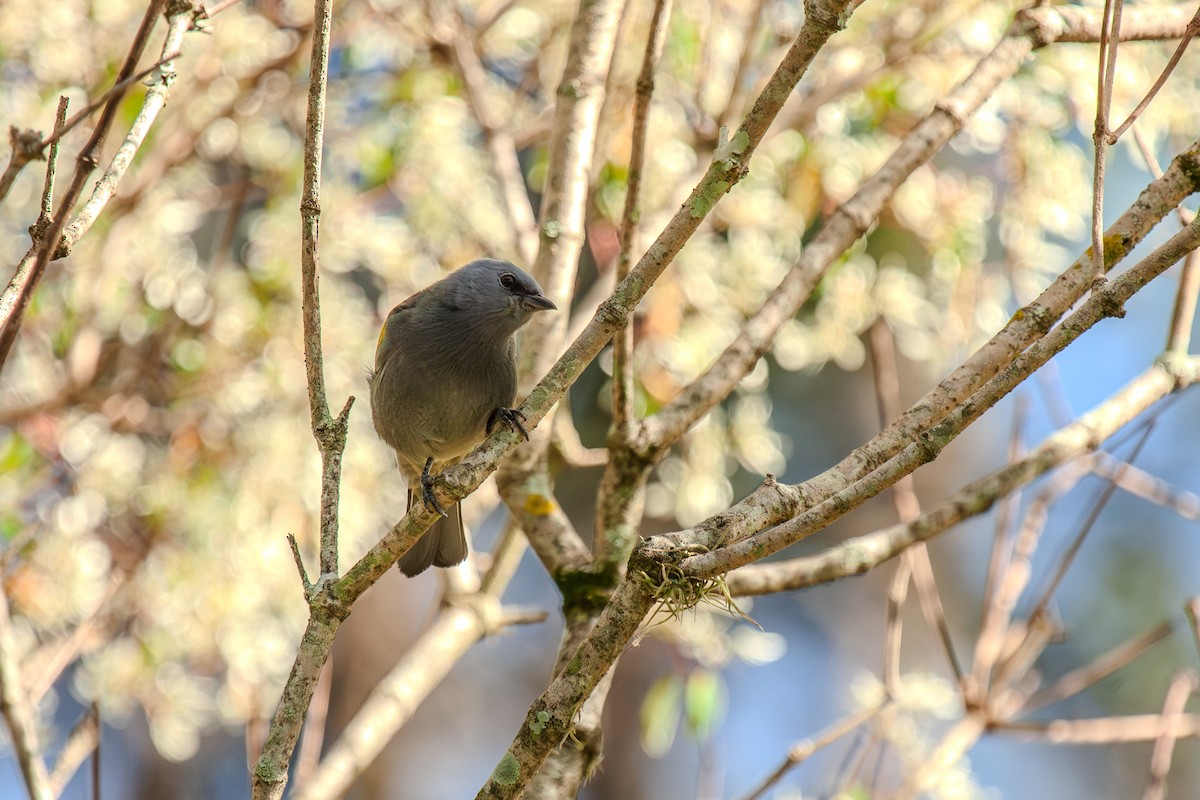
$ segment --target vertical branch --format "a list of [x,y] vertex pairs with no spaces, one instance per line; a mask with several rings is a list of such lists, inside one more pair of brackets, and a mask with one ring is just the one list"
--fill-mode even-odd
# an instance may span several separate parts
[[338,572],[337,534],[338,530],[337,511],[340,487],[341,460],[346,438],[348,417],[354,398],[350,397],[336,420],[331,417],[324,380],[318,278],[319,257],[320,187],[327,87],[332,0],[316,0],[314,8],[314,35],[312,49],[305,138],[303,187],[300,208],[302,227],[301,277],[302,281],[302,314],[306,372],[312,430],[322,456],[322,486],[320,520],[320,570],[322,576],[336,576]]
[[1150,777],[1141,800],[1163,800],[1166,796],[1166,777],[1170,770],[1175,744],[1179,734],[1177,729],[1185,712],[1185,704],[1200,683],[1195,672],[1189,669],[1184,669],[1176,673],[1169,687],[1162,710],[1162,730],[1155,742],[1152,752],[1150,766]]
[[[623,0],[582,0],[573,24],[567,61],[558,89],[544,196],[539,223],[540,245],[533,275],[543,284],[546,295],[562,309],[568,308],[584,238],[584,222],[591,162],[603,96],[604,79],[611,61]],[[529,324],[523,341],[540,343],[537,347],[524,349],[520,373],[523,386],[546,372],[555,361],[567,328],[567,313],[536,315]]]
[[[648,116],[655,85],[655,73],[663,50],[672,4],[671,0],[656,0],[652,14],[647,43],[640,72],[637,80],[626,193],[619,233],[620,247],[617,262],[616,279],[619,283],[629,275],[633,254],[637,248],[637,231],[641,213],[640,200],[648,126]],[[613,376],[612,399],[613,429],[624,433],[633,415],[633,384],[631,360],[633,344],[632,328],[628,325],[615,333],[613,343]]]
[[69,100],[66,96],[60,96],[57,108],[53,135],[54,139],[48,148],[46,172],[41,203],[41,209],[39,217],[35,224],[35,231],[34,235],[40,242],[47,228],[52,224],[53,192],[57,166],[57,161],[61,146],[58,138],[66,123],[66,116]]
[[[624,0],[582,0],[571,29],[567,59],[558,88],[542,206],[540,210],[538,254],[532,272],[561,312],[535,316],[525,329],[518,373],[522,394],[555,363],[567,332],[570,303],[583,243],[589,177],[604,94],[604,82],[610,66]],[[558,549],[586,552],[584,544],[565,523],[565,516],[540,513],[545,502],[534,508],[525,500],[534,496],[549,500],[551,483],[544,458],[552,426],[546,425],[530,431],[533,443],[519,447],[497,475],[499,490],[539,555]]]
[[[613,340],[612,418],[610,433],[612,454],[607,463],[598,498],[596,534],[594,545],[595,556],[603,569],[615,572],[628,556],[642,511],[645,477],[650,461],[633,457],[632,445],[634,436],[633,326],[629,323],[615,332]],[[637,233],[640,216],[640,196],[648,131],[648,116],[654,89],[655,75],[664,45],[671,12],[671,0],[657,0],[652,15],[646,47],[638,80],[631,141],[631,150],[626,194],[620,228],[620,248],[617,261],[616,279],[619,283],[628,276],[637,246]]]
[[[910,578],[916,589],[919,602],[927,623],[940,637],[951,669],[957,681],[962,683],[962,670],[957,658],[926,545],[919,543],[905,551],[889,591],[887,632],[885,640],[885,684],[892,693],[899,687],[899,659],[902,625],[900,616]],[[886,321],[881,318],[872,326],[868,340],[872,359],[881,428],[901,414],[900,385],[894,336]],[[922,515],[913,477],[909,474],[895,484],[892,496],[899,521],[904,524],[910,524]]]
[[322,456],[322,476],[320,520],[320,576],[314,585],[308,586],[294,541],[293,549],[310,607],[310,616],[272,721],[264,748],[252,774],[252,797],[256,800],[279,800],[287,783],[288,767],[297,743],[323,667],[328,658],[337,631],[349,612],[350,601],[338,596],[335,591],[338,566],[337,537],[341,460],[346,438],[349,413],[355,398],[350,396],[336,419],[330,417],[323,374],[318,283],[318,241],[320,210],[320,179],[333,0],[315,0],[304,157],[304,175],[300,209],[302,225],[302,315],[307,384],[313,433]]
[[1097,106],[1093,137],[1095,152],[1092,219],[1092,257],[1094,272],[1093,281],[1098,283],[1104,281],[1103,201],[1107,144],[1109,139],[1109,116],[1118,47],[1123,0],[1106,0],[1098,57]]

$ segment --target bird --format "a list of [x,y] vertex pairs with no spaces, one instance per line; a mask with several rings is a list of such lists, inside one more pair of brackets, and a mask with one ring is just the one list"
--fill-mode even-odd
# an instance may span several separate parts
[[408,482],[408,509],[419,501],[442,516],[398,562],[404,575],[412,577],[432,566],[451,567],[466,559],[467,548],[459,504],[444,510],[431,491],[435,474],[460,460],[502,422],[528,439],[521,412],[513,408],[517,385],[517,333],[537,312],[557,310],[533,278],[511,262],[481,258],[467,264],[396,305],[385,318],[377,343],[374,368],[368,372],[372,421],[379,438],[394,450],[400,472]]

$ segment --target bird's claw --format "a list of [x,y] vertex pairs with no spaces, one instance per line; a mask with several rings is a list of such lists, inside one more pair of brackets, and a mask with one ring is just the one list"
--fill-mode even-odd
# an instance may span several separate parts
[[527,441],[529,440],[529,434],[523,424],[526,417],[520,410],[502,407],[498,407],[493,411],[488,420],[486,427],[486,432],[489,436],[498,421],[502,421],[512,429],[517,432]]
[[422,500],[426,509],[436,511],[441,517],[446,517],[447,513],[435,497],[433,490],[434,477],[430,473],[433,459],[429,458],[426,462],[420,479]]

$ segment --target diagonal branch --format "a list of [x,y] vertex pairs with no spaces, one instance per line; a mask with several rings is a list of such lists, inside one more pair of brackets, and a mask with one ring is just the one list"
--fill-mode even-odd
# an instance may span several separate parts
[[[725,512],[675,536],[676,541],[709,549],[726,541],[737,540],[790,518],[794,513],[822,502],[872,471],[950,413],[1044,333],[1091,286],[1091,254],[1085,253],[1034,300],[1016,313],[1003,328],[884,431],[849,454],[840,463],[804,483],[804,494],[768,479],[761,488]],[[1110,266],[1134,248],[1157,223],[1200,186],[1196,178],[1200,164],[1200,139],[1176,157],[1162,178],[1148,185],[1129,209],[1110,228],[1105,236],[1111,245],[1107,262]]]
[[928,540],[967,519],[987,512],[999,499],[1061,465],[1091,451],[1159,400],[1200,380],[1200,356],[1182,360],[1156,364],[1079,420],[1057,431],[1024,458],[968,486],[909,525],[899,525],[844,541],[817,555],[768,564],[758,564],[740,568],[725,577],[732,595],[756,595],[803,588],[863,573],[892,558],[916,542]]
[[[842,15],[849,0],[833,0],[822,7],[812,3],[803,29],[727,147],[717,153],[701,181],[642,256],[629,275],[599,307],[596,314],[520,406],[530,433],[607,343],[615,331],[626,324],[631,313],[721,197],[745,174],[752,153],[822,44],[846,22]],[[350,603],[375,582],[434,521],[434,513],[415,506],[341,578],[336,591],[340,603]],[[451,503],[469,494],[495,469],[498,462],[519,440],[518,434],[500,429],[457,465],[445,471],[434,488],[438,500]]]
[[[1097,323],[1107,318],[1124,316],[1124,303],[1152,280],[1200,245],[1200,220],[1190,224],[1132,268],[1093,292],[1089,299],[1052,331],[1019,356],[1005,369],[985,384],[944,420],[921,434],[894,456],[862,479],[794,518],[774,528],[716,551],[689,557],[680,564],[685,573],[697,577],[709,577],[749,563],[797,542],[858,506],[919,466],[935,459],[945,446],[1019,384]],[[806,487],[800,486],[795,491],[804,492]]]
[[146,46],[158,15],[167,7],[168,29],[164,41],[159,78],[147,91],[141,108],[125,140],[118,149],[105,173],[95,186],[92,196],[68,227],[67,219],[99,161],[102,146],[115,120],[122,93],[112,96],[101,112],[92,136],[78,155],[72,180],[51,223],[42,233],[42,237],[21,260],[12,279],[0,297],[0,369],[4,365],[14,343],[27,308],[49,262],[65,256],[76,241],[88,230],[115,192],[116,188],[166,101],[174,76],[171,57],[179,53],[184,34],[190,29],[196,12],[187,0],[173,0],[168,8],[167,0],[151,0],[117,78],[118,85],[132,74]]
[[21,681],[21,673],[7,597],[0,591],[0,712],[8,728],[10,743],[27,791],[32,800],[54,800],[54,794],[38,734],[39,723],[34,708],[29,705],[27,695]]

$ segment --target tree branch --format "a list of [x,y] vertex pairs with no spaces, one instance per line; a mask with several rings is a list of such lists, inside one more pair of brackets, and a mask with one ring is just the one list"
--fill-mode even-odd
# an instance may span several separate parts
[[1091,451],[1159,400],[1200,380],[1200,356],[1182,360],[1159,362],[1082,418],[1054,433],[1024,458],[964,487],[957,494],[908,525],[899,525],[844,541],[817,555],[768,564],[746,566],[727,574],[725,581],[733,596],[757,595],[804,588],[863,573],[892,558],[916,542],[928,540],[967,519],[985,513],[1002,497],[1066,462]]
[[[300,207],[302,234],[301,268],[302,310],[307,383],[312,430],[322,457],[320,529],[320,575],[314,585],[304,587],[311,614],[269,730],[264,749],[252,773],[252,796],[257,800],[281,798],[287,781],[288,766],[298,740],[322,668],[329,655],[337,629],[350,611],[349,605],[339,603],[334,588],[338,570],[338,506],[342,454],[346,440],[348,419],[354,398],[350,397],[336,419],[331,417],[324,383],[318,285],[318,241],[320,214],[320,187],[332,0],[315,0],[305,143],[303,188]],[[297,564],[305,581],[302,565]]]
[[0,369],[4,365],[14,343],[26,310],[49,262],[65,256],[73,245],[90,227],[108,202],[166,101],[174,75],[172,57],[179,53],[184,34],[190,29],[196,12],[186,0],[158,0],[151,0],[117,78],[118,85],[131,75],[147,44],[156,19],[166,6],[168,14],[168,29],[164,40],[162,65],[159,69],[160,77],[147,91],[141,108],[125,140],[118,149],[105,173],[95,186],[91,197],[68,227],[66,221],[98,162],[103,143],[114,121],[122,94],[114,94],[103,109],[90,139],[78,155],[72,180],[51,223],[19,264],[12,279],[0,298]]
[[7,597],[0,591],[0,713],[6,722],[13,752],[31,800],[54,800],[55,796],[43,757],[43,753],[38,734],[38,722],[34,709],[28,705],[26,693],[21,680],[21,672],[17,655]]

